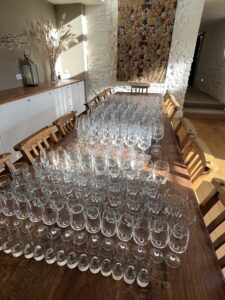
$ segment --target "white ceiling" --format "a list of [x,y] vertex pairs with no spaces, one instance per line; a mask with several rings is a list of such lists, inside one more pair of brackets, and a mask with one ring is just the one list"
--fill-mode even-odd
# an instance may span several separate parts
[[[207,26],[207,25],[225,18],[225,0],[205,0],[205,6],[204,8],[202,17],[201,26]],[[97,5],[101,4],[105,2],[105,0],[46,0],[49,2],[56,5],[63,4],[81,3],[85,5]]]
[[105,1],[103,0],[46,0],[49,2],[56,5],[61,4],[68,4],[77,3],[81,3],[85,5],[98,5],[103,3]]
[[225,0],[206,0],[204,9],[202,17],[202,24],[206,25],[213,22],[218,21],[225,18]]

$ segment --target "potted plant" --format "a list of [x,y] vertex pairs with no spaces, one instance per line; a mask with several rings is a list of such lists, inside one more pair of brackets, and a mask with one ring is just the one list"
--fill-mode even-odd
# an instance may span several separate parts
[[68,49],[68,47],[74,45],[78,43],[78,41],[75,34],[71,32],[71,25],[65,23],[66,17],[64,13],[57,29],[54,27],[49,20],[43,19],[38,20],[37,22],[32,24],[32,32],[40,42],[44,49],[48,57],[49,64],[51,73],[50,78],[50,82],[57,82],[57,77],[55,69],[56,62],[60,54],[64,51]]

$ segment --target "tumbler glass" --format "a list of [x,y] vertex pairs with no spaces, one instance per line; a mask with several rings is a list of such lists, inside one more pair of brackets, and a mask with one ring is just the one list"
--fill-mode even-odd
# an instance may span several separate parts
[[40,261],[41,260],[45,257],[44,248],[44,239],[46,238],[47,234],[47,226],[43,225],[39,225],[34,231],[34,258],[36,261]]
[[106,277],[111,275],[112,271],[112,260],[108,258],[103,258],[101,264],[101,274]]
[[33,197],[28,203],[29,216],[29,220],[32,222],[37,222],[41,220],[42,220],[42,204],[40,199],[36,197]]
[[136,276],[136,268],[133,262],[132,261],[128,261],[126,264],[124,271],[124,273],[123,277],[124,281],[128,284],[133,284],[135,282]]
[[153,177],[154,181],[160,184],[165,184],[167,182],[169,174],[169,166],[168,162],[160,160],[158,160],[154,162],[153,171]]
[[14,257],[18,257],[23,254],[23,251],[24,247],[22,238],[21,234],[21,230],[22,224],[20,220],[15,220],[17,219],[13,220],[10,227],[11,241],[11,252]]
[[132,238],[134,222],[134,218],[128,213],[123,213],[125,214],[122,214],[118,222],[117,229],[117,235],[120,240],[124,241],[128,241]]
[[2,202],[2,211],[5,216],[13,216],[15,213],[15,198],[13,193],[9,192],[5,192],[2,196],[1,194]]
[[52,225],[56,222],[57,216],[57,211],[53,203],[49,201],[50,202],[48,202],[44,205],[42,207],[42,215],[43,223],[47,225]]
[[119,176],[120,174],[120,168],[118,164],[118,161],[116,159],[108,158],[108,172],[111,177],[115,178]]
[[108,237],[109,237],[113,236],[116,232],[116,225],[117,221],[116,214],[114,210],[107,208],[109,209],[104,210],[103,213],[101,221],[101,230],[102,234]]
[[117,281],[122,279],[124,274],[124,263],[125,262],[121,261],[115,260],[117,261],[114,261],[112,268],[112,277],[114,280],[118,280]]
[[112,208],[116,208],[119,207],[122,201],[123,194],[121,192],[117,192],[109,191],[108,194],[108,200],[110,204],[110,205]]
[[141,287],[147,287],[149,285],[150,279],[150,271],[146,266],[145,268],[144,266],[140,268],[137,273],[137,284]]
[[82,204],[75,204],[70,208],[71,226],[74,230],[81,230],[85,227],[86,223],[85,215],[84,210],[84,208]]
[[86,211],[86,228],[89,233],[97,233],[100,229],[100,217],[99,210],[97,206],[90,206]]
[[33,235],[34,227],[34,223],[27,221],[21,229],[23,242],[24,247],[23,251],[25,258],[32,258],[34,255],[34,239]]
[[28,218],[29,214],[29,205],[28,200],[26,196],[27,195],[18,194],[14,197],[16,197],[15,206],[15,214],[18,219],[24,219]]
[[56,204],[57,215],[57,219],[56,221],[58,226],[62,228],[66,228],[66,227],[70,226],[71,223],[70,214],[66,203],[62,201],[61,201]]

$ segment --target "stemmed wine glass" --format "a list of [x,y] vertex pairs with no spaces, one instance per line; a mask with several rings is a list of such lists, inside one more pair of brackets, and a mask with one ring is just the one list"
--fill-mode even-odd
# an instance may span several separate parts
[[185,252],[187,248],[189,240],[189,229],[187,225],[185,224],[184,224],[179,223],[175,224],[171,232],[168,243],[171,252],[167,253],[165,257],[165,261],[168,266],[172,268],[178,268],[180,264],[180,259],[178,255],[176,254],[181,254]]
[[146,257],[147,253],[146,249],[143,247],[147,245],[150,237],[150,230],[148,218],[142,217],[140,218],[139,218],[134,228],[133,234],[133,238],[137,246],[134,246],[133,250],[134,256],[138,259],[143,259]]
[[161,122],[155,122],[153,125],[152,132],[153,136],[152,134],[153,141],[154,140],[156,141],[154,145],[152,145],[151,154],[156,156],[160,154],[161,152],[161,148],[159,144],[158,144],[160,140],[164,137],[164,124],[161,120]]
[[153,225],[151,233],[151,241],[152,245],[156,248],[151,249],[151,259],[152,259],[154,263],[162,263],[164,259],[164,256],[162,251],[160,250],[166,247],[168,242],[169,236],[169,226],[167,222],[163,219],[155,219],[157,220],[153,221]]

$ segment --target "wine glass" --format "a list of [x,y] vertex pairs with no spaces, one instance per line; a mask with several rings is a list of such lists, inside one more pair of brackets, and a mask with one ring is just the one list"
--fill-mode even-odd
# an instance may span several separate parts
[[147,253],[146,249],[142,246],[146,246],[148,243],[150,236],[150,230],[149,223],[148,219],[144,217],[140,217],[137,222],[134,228],[133,234],[133,238],[137,246],[134,247],[133,252],[135,257],[139,259],[142,259],[146,257]]
[[180,264],[180,259],[178,255],[176,254],[181,254],[185,252],[187,248],[189,240],[189,229],[187,225],[185,224],[178,223],[176,224],[175,224],[172,230],[170,235],[168,244],[170,249],[172,252],[167,253],[166,258],[165,256],[165,261],[168,266],[172,268],[178,268]]
[[158,160],[154,162],[153,169],[153,177],[154,181],[158,183],[159,184],[165,184],[167,182],[169,174],[169,165],[167,161],[159,160]]
[[152,155],[158,156],[161,152],[161,148],[159,144],[158,145],[159,140],[161,140],[163,138],[164,134],[164,123],[159,121],[160,122],[156,122],[153,124],[152,133],[152,138],[156,141],[154,145],[152,145],[151,152]]
[[167,222],[163,219],[157,219],[153,221],[153,224],[151,234],[151,241],[152,245],[156,248],[152,248],[150,254],[152,259],[154,263],[162,263],[164,259],[164,256],[161,250],[162,249],[166,247],[168,242],[169,236],[169,226]]

